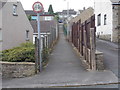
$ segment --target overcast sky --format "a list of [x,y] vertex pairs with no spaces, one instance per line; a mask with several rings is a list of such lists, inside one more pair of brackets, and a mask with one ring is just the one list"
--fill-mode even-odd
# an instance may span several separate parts
[[38,1],[42,3],[44,7],[45,11],[48,11],[49,6],[51,3],[54,11],[54,12],[61,11],[64,9],[67,9],[67,2],[69,2],[69,9],[75,9],[76,10],[83,9],[83,7],[86,7],[87,8],[91,6],[94,7],[94,0],[20,0],[22,4],[24,9],[27,10],[32,10],[32,6],[34,2]]

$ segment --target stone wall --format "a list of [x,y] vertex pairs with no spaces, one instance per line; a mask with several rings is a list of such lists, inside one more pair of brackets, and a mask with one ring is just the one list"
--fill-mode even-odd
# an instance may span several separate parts
[[115,30],[113,31],[112,42],[118,42],[118,41],[120,38],[120,30]]
[[2,74],[2,78],[18,78],[30,76],[35,74],[35,64],[34,63],[22,62],[0,62],[1,66],[2,64],[2,69],[1,68],[0,70],[2,70]]
[[[103,57],[103,53],[98,51],[95,52],[96,66],[96,70],[100,71],[98,70],[104,70],[105,69],[104,66],[103,59],[104,61]],[[89,62],[86,62],[86,59],[85,61],[83,57],[81,58],[80,58],[82,62],[83,67],[87,70],[91,70],[90,67],[91,66],[87,63]]]
[[119,22],[120,16],[120,5],[116,4],[114,5],[113,3],[113,29],[112,42],[118,42],[118,41],[120,38],[120,20]]
[[101,35],[97,36],[99,38],[105,40],[111,41],[111,35],[109,34],[105,35]]
[[[99,52],[101,51],[96,50],[95,54],[96,64],[96,70],[104,70],[105,68],[104,69],[104,64],[103,60],[104,60],[103,56],[103,52]],[[78,56],[80,56],[80,58],[82,65],[85,69],[89,71],[90,69],[91,71],[90,66],[89,64],[79,52],[76,47],[74,47],[73,43],[72,45],[74,48],[73,48]]]
[[99,51],[96,51],[95,55],[96,59],[96,66],[97,70],[104,70],[103,55],[103,53]]

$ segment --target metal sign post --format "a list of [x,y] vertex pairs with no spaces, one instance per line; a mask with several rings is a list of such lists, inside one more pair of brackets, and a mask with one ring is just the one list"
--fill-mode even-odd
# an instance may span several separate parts
[[41,46],[41,40],[40,27],[40,12],[44,11],[43,10],[43,6],[42,3],[38,2],[35,2],[32,7],[34,12],[37,13],[37,22],[38,36],[38,41],[39,39],[38,47],[39,51],[38,49],[38,56],[40,60],[39,61],[39,70],[41,73],[42,69],[42,57],[41,53],[42,55]]

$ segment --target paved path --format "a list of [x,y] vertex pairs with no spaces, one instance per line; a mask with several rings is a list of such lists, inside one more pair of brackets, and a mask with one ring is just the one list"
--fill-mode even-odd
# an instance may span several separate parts
[[51,53],[49,62],[48,66],[43,70],[43,72],[34,76],[25,78],[17,79],[15,79],[3,80],[3,87],[12,88],[23,88],[28,87],[26,88],[41,87],[60,86],[83,85],[103,84],[110,83],[116,83],[117,81],[117,77],[110,71],[100,71],[102,72],[94,71],[86,71],[82,66],[81,68],[81,63],[79,58],[75,53],[72,46],[66,41],[64,35],[62,31],[62,26],[59,28],[61,28],[60,33],[60,37],[59,41],[55,47],[52,54]]

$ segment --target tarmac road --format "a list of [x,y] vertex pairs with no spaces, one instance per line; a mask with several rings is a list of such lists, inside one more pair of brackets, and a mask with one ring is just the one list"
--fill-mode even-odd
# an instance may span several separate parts
[[120,75],[120,73],[118,77],[118,74],[118,66],[120,70],[120,65],[117,64],[119,64],[118,60],[120,56],[118,55],[119,47],[118,49],[118,44],[113,43],[108,41],[97,39],[96,42],[96,46],[97,50],[101,51],[102,52],[103,52],[104,57],[104,61],[105,69],[110,70],[114,73],[118,78]]

